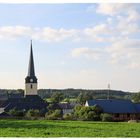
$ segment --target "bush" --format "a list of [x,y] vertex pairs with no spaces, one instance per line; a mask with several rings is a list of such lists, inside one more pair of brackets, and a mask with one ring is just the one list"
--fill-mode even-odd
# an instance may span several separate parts
[[95,104],[93,107],[94,112],[97,114],[101,114],[103,111],[103,110],[99,105]]
[[16,116],[17,115],[17,111],[14,107],[13,109],[9,110],[8,114],[12,116]]
[[52,112],[48,112],[45,114],[45,118],[50,120],[61,119],[62,117],[62,115],[61,110],[57,109]]
[[14,117],[24,117],[25,115],[25,113],[26,112],[17,110],[14,108],[12,109],[7,113],[10,115]]
[[113,121],[113,119],[112,115],[105,113],[100,115],[102,116],[101,117],[102,121],[110,121],[108,122]]
[[79,117],[79,113],[82,107],[83,106],[76,105],[74,108],[74,115],[77,119]]
[[73,114],[69,113],[67,113],[63,115],[63,119],[66,120],[73,120],[74,118]]
[[95,113],[94,111],[90,111],[87,115],[87,120],[100,121],[101,120],[100,115]]
[[66,98],[62,101],[65,102],[70,103],[70,99],[68,98]]
[[102,111],[102,110],[103,109],[98,106],[78,106],[74,108],[74,113],[75,117],[80,119],[83,120],[92,120],[90,121],[94,120],[92,121],[97,121],[101,120],[100,115]]
[[61,110],[58,109],[54,111],[53,115],[57,118],[62,118],[62,115]]
[[56,118],[53,114],[49,115],[46,114],[45,117],[47,120],[57,120],[59,118]]
[[40,113],[39,110],[35,110],[32,109],[28,110],[25,116],[30,119],[38,119],[36,118],[40,117]]

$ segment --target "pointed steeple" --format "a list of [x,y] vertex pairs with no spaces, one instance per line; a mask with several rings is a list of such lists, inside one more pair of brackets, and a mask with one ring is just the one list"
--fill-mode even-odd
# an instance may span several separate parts
[[30,53],[29,63],[28,68],[28,74],[26,78],[25,79],[25,83],[37,83],[37,79],[35,75],[34,63],[33,54],[32,44],[32,40],[31,39]]
[[28,69],[28,76],[33,77],[31,76],[35,76],[34,63],[33,55],[32,44],[32,39],[31,41],[30,54],[29,64]]

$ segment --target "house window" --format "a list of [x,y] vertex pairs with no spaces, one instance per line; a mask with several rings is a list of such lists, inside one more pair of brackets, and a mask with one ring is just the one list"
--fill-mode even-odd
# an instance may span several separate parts
[[30,88],[31,87],[32,90],[33,85],[31,84]]

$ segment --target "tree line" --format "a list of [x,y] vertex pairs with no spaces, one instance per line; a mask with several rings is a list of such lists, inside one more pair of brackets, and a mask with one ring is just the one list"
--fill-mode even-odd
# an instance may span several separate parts
[[91,121],[113,121],[113,119],[112,115],[105,113],[103,113],[103,111],[101,107],[96,105],[91,107],[85,106],[75,106],[72,113],[65,113],[64,115],[60,109],[56,109],[52,110],[51,108],[47,107],[48,108],[48,112],[44,115],[46,116],[42,116],[39,110],[35,109],[36,110],[31,109],[25,112],[26,111],[17,110],[14,108],[12,109],[8,112],[6,113],[8,114],[12,117],[19,119],[23,118],[25,119],[29,119],[33,120],[43,118],[41,119],[54,120],[74,120]]
[[[43,99],[47,99],[52,98],[53,95],[55,99],[53,100],[62,100],[62,98],[66,100],[64,101],[69,101],[69,99],[77,99],[78,102],[83,103],[86,101],[84,100],[97,99],[107,99],[108,94],[108,90],[94,90],[78,89],[74,89],[70,88],[72,89],[39,89],[38,91],[38,95]],[[131,100],[135,102],[140,102],[140,92],[135,93],[129,92],[120,91],[114,90],[110,90],[109,93],[110,99],[127,99]],[[22,89],[13,90],[11,89],[0,89],[0,99],[5,98],[19,98],[24,96],[24,90]],[[60,95],[60,99],[57,97],[55,98],[56,95],[54,94]]]

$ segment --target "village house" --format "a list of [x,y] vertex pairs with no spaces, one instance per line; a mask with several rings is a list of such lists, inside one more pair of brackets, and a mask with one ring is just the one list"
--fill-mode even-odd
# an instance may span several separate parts
[[64,102],[62,103],[60,103],[58,104],[63,113],[63,114],[72,113],[73,111],[73,109],[71,105],[69,104],[71,103]]
[[125,121],[137,119],[140,119],[140,104],[136,104],[129,100],[119,99],[97,99],[95,100],[90,100],[86,101],[85,106],[95,106],[97,105],[103,109],[103,113],[107,113],[112,115],[115,122],[116,121]]

